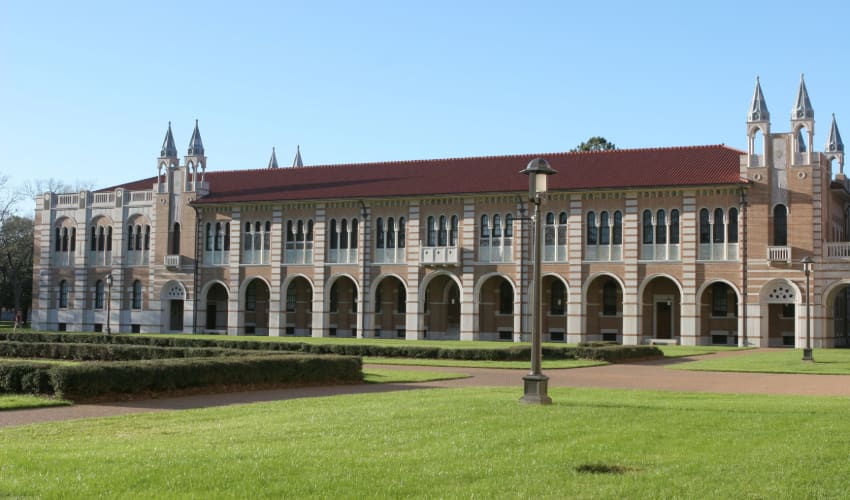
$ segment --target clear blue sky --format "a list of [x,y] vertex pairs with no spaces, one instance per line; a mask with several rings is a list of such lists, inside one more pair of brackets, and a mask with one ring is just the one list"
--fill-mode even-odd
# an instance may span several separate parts
[[210,170],[263,168],[275,145],[281,166],[289,166],[298,143],[306,165],[566,151],[591,136],[603,135],[622,149],[722,143],[745,148],[745,119],[756,76],[760,76],[775,131],[787,130],[800,74],[804,72],[816,116],[815,147],[822,149],[832,112],[850,140],[850,109],[848,59],[850,9],[845,2],[598,2],[404,1],[284,2],[34,1],[0,0],[0,171],[15,183],[52,177],[68,182],[91,180],[98,188],[154,175],[167,123],[171,120],[180,155],[185,154],[195,118],[199,119]]

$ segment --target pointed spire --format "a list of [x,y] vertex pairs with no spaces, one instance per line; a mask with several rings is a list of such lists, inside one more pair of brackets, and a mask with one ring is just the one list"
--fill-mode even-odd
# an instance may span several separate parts
[[273,147],[272,153],[267,168],[271,169],[275,169],[279,168],[278,162],[276,157],[275,148]]
[[300,145],[298,145],[295,157],[293,161],[292,167],[303,167],[303,163],[302,158],[300,152]]
[[834,112],[832,116],[832,121],[825,149],[826,152],[844,152],[844,146],[836,122]]
[[172,158],[177,156],[177,150],[175,145],[171,127],[171,123],[169,120],[167,132],[162,146],[161,153],[160,157],[165,158]]
[[195,120],[195,125],[190,142],[188,149],[187,155],[192,156],[204,156],[204,148],[200,134],[198,126],[198,119]]
[[814,119],[814,111],[811,105],[807,90],[805,85],[803,73],[801,73],[800,83],[794,107],[792,111],[792,119],[796,120],[805,119]]
[[748,121],[754,122],[763,121],[769,121],[770,117],[763,95],[760,84],[759,78],[757,77],[755,89],[750,110],[748,114]]

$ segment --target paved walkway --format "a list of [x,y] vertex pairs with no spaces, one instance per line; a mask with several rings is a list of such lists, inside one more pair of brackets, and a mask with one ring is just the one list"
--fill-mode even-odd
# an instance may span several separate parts
[[[667,365],[689,361],[695,358],[674,358],[641,363],[621,364],[575,369],[549,370],[544,373],[550,377],[549,387],[589,387],[727,393],[841,396],[850,397],[850,376],[830,375],[798,375],[687,371],[665,369]],[[42,408],[0,412],[0,427],[23,425],[32,423],[161,411],[200,408],[269,401],[348,394],[358,394],[429,388],[443,388],[485,386],[516,386],[521,393],[523,376],[527,370],[517,370],[450,367],[382,366],[396,370],[447,371],[470,374],[469,378],[452,380],[402,384],[370,384],[322,387],[309,387],[186,396],[138,401],[97,404],[84,404],[65,407]],[[697,358],[745,355],[754,351],[728,351]]]

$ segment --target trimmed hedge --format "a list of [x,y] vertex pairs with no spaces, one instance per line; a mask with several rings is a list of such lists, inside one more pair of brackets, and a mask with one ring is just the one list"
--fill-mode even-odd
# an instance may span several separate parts
[[592,343],[580,343],[576,349],[576,354],[577,358],[604,361],[615,363],[637,360],[656,359],[664,358],[663,352],[657,346],[651,345],[639,345],[631,346],[612,344],[590,342]]
[[0,341],[0,358],[40,358],[79,361],[118,361],[181,358],[188,358],[245,355],[250,354],[244,350],[217,348],[183,348],[147,346],[137,345],[43,342]]
[[162,392],[201,387],[233,385],[260,385],[358,383],[362,381],[362,364],[359,358],[338,356],[283,356],[271,354],[251,356],[155,360],[128,362],[101,362],[72,365],[52,365],[28,362],[12,363],[0,363],[0,392],[19,393],[54,394],[58,397],[78,401],[110,394],[131,394],[151,392]]

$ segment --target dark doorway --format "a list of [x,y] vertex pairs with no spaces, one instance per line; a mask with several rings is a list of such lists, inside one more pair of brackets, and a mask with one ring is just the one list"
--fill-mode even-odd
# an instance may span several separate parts
[[183,331],[183,324],[184,300],[170,300],[170,331]]

